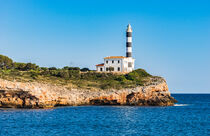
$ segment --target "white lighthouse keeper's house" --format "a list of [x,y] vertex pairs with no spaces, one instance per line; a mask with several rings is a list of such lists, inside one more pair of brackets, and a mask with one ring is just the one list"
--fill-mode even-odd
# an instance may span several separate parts
[[134,70],[134,63],[135,59],[132,58],[132,31],[131,26],[132,25],[128,24],[126,32],[126,57],[124,56],[109,56],[104,58],[104,63],[96,65],[96,71],[99,72],[123,72],[125,73],[130,72]]

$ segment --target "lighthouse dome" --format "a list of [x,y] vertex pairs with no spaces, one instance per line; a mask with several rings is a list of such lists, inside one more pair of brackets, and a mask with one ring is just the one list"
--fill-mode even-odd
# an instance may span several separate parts
[[127,32],[132,32],[132,29],[130,24],[128,24],[127,27]]

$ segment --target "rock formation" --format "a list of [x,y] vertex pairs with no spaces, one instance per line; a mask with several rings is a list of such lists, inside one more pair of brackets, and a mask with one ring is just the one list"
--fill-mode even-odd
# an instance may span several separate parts
[[135,88],[127,88],[118,90],[114,89],[106,90],[94,91],[82,89],[73,89],[69,90],[65,87],[48,84],[44,84],[35,82],[29,82],[25,83],[0,79],[0,107],[15,108],[49,108],[59,106],[68,106],[91,105],[125,105],[148,106],[171,106],[177,101],[172,97],[170,96],[170,92],[168,91],[168,87],[165,80],[161,78],[162,79],[154,82],[144,86],[138,86]]

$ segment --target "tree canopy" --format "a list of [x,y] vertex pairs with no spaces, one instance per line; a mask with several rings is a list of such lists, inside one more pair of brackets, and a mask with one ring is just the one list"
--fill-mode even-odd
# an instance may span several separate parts
[[8,69],[13,67],[13,60],[6,56],[2,55],[0,55],[0,68],[3,69]]

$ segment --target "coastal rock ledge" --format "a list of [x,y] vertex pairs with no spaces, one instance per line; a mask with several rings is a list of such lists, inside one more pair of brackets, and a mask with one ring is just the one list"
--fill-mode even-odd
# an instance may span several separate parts
[[107,90],[93,91],[86,89],[68,89],[62,86],[33,82],[29,82],[25,83],[21,82],[11,81],[0,79],[0,107],[3,108],[50,108],[58,106],[68,106],[91,105],[125,105],[148,106],[172,106],[177,101],[171,96],[169,90],[168,92],[168,87],[165,80],[163,79],[144,86],[139,86],[135,88],[127,88],[118,90],[114,89]]

